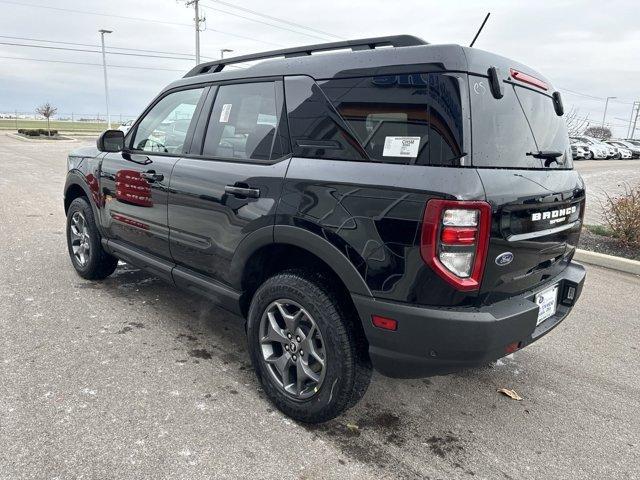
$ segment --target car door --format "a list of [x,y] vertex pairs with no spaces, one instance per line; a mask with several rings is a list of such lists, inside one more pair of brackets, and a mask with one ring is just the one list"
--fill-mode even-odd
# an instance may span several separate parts
[[276,208],[289,160],[289,148],[283,109],[283,89],[281,80],[266,80],[213,86],[200,118],[191,149],[200,154],[178,160],[171,178],[168,215],[171,254],[177,266],[173,273],[176,284],[180,283],[180,272],[194,272],[222,284],[229,284],[229,269],[234,253],[243,239],[258,229],[273,227]]
[[170,92],[161,97],[150,107],[127,137],[126,147],[123,152],[106,154],[101,163],[100,184],[104,206],[101,222],[107,238],[116,245],[120,244],[166,260],[171,259],[168,241],[167,210],[168,187],[172,169],[185,150],[185,146],[192,135],[192,121],[201,107],[205,88],[199,87]]

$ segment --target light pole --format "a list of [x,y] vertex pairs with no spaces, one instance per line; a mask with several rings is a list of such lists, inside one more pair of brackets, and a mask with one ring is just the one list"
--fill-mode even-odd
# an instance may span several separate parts
[[104,35],[111,33],[114,31],[104,29],[100,29],[99,32],[101,35],[101,41],[103,64],[104,82],[106,103],[107,117],[108,129],[111,129],[111,123],[109,105],[109,98],[108,85],[106,60],[105,45]]
[[607,109],[609,100],[617,98],[618,97],[612,96],[610,96],[606,98],[606,100],[605,107],[603,117],[601,128],[604,129],[604,124],[606,116]]
[[224,49],[220,49],[220,59],[224,59],[224,53],[229,53],[234,51],[232,49],[222,48]]

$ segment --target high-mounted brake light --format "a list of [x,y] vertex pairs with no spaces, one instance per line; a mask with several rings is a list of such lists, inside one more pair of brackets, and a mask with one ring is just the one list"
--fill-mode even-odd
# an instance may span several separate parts
[[480,201],[459,201],[432,199],[427,204],[424,215],[421,236],[421,254],[423,259],[439,276],[459,290],[469,291],[478,289],[483,275],[489,240],[491,221],[491,208],[488,203]]
[[510,70],[510,74],[513,79],[539,88],[546,91],[550,88],[546,83],[541,80],[537,78],[519,71],[512,68]]

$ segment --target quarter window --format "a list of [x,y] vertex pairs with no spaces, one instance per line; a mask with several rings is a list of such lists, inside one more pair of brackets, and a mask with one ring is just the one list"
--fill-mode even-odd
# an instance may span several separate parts
[[276,85],[273,81],[219,86],[207,129],[204,146],[203,154],[211,157],[245,160],[270,160],[274,151],[274,144],[278,138],[276,133],[278,128],[278,111],[276,97]]
[[292,140],[297,155],[349,160],[353,159],[408,164],[433,165],[457,165],[464,154],[463,148],[462,113],[460,86],[455,76],[437,73],[416,73],[412,74],[384,75],[329,80],[313,82],[310,78],[286,79],[286,90]]
[[139,151],[182,154],[188,130],[198,103],[202,95],[203,88],[174,92],[164,97],[150,110],[137,127],[132,148]]

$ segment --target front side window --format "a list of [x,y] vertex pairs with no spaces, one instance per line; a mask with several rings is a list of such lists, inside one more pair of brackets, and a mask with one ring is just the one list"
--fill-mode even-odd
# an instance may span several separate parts
[[273,81],[241,84],[224,85],[219,87],[210,117],[205,139],[203,155],[226,159],[251,160],[270,160],[274,151],[274,144],[277,140],[278,118],[278,112],[276,96],[276,85]]
[[202,95],[203,88],[174,92],[164,97],[151,109],[138,125],[133,142],[132,149],[141,151],[178,154],[182,153],[188,130],[198,103]]

